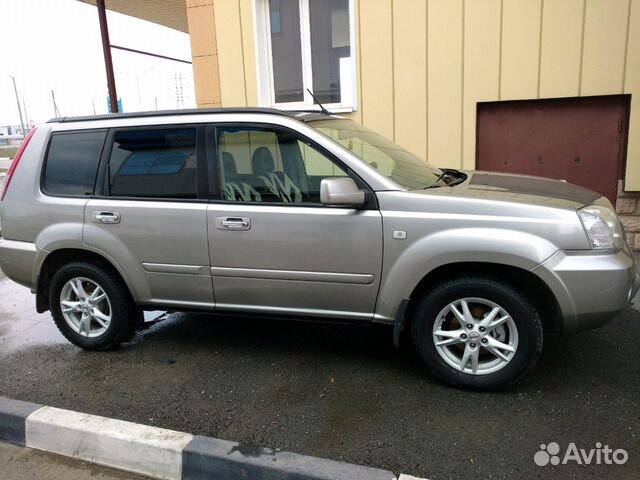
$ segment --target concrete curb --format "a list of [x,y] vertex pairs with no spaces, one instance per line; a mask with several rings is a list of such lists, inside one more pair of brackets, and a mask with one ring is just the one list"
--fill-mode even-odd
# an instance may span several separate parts
[[0,397],[0,441],[11,443],[21,446],[25,446],[26,438],[26,419],[31,414],[42,407],[36,404],[15,400],[10,400]]
[[[192,435],[185,433],[9,399],[0,396],[0,441],[42,450],[160,479],[175,480],[216,479],[237,480],[396,480],[396,476],[389,471],[347,463],[257,447],[251,447],[228,441]],[[425,480],[401,474],[398,480]]]

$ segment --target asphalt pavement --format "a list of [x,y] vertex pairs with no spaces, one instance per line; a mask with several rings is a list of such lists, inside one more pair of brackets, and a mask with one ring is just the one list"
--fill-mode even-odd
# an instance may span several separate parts
[[[638,358],[640,335],[640,312],[630,307],[604,328],[569,337],[547,337],[539,365],[523,383],[508,391],[491,394],[465,392],[445,386],[429,375],[409,349],[397,350],[392,345],[390,328],[377,326],[363,327],[228,318],[195,314],[174,314],[139,335],[129,344],[113,352],[88,353],[69,345],[57,331],[49,315],[35,313],[34,300],[29,291],[0,276],[0,395],[22,400],[255,445],[378,467],[430,478],[582,478],[586,476],[613,478],[640,478],[640,369]],[[564,448],[571,442],[588,450],[600,444],[628,451],[629,459],[625,465],[578,465],[536,466],[532,459],[542,443],[557,442]]]

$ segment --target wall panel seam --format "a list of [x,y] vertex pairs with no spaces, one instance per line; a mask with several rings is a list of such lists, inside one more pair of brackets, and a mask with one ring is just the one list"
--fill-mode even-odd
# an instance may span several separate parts
[[427,1],[425,12],[425,52],[425,90],[426,88],[425,100],[426,104],[425,109],[425,150],[426,160],[429,161],[429,39],[429,2]]
[[626,32],[625,41],[624,56],[622,78],[622,88],[621,93],[625,93],[626,85],[626,77],[628,54],[628,47],[630,32],[630,23],[632,7],[632,0],[628,0],[627,17]]
[[465,92],[464,86],[465,68],[465,26],[466,0],[461,0],[462,4],[461,27],[461,86],[460,109],[460,151],[459,149],[460,157],[460,168],[463,169],[464,165],[463,161],[464,149],[463,150],[464,142],[464,114]]
[[357,57],[359,60],[358,65],[358,69],[359,73],[357,82],[358,84],[359,105],[361,122],[364,126],[364,99],[362,83],[362,75],[363,53],[361,29],[361,2],[362,0],[358,0],[357,13],[358,18],[357,22],[358,34],[358,47],[360,50],[359,54]]
[[395,64],[395,35],[394,0],[390,0],[390,11],[391,33],[391,66],[392,108],[392,138],[394,142],[396,139],[396,105]]
[[584,61],[584,48],[585,38],[586,16],[587,0],[583,0],[582,23],[581,41],[580,52],[579,80],[578,87],[578,96],[582,96],[583,69]]
[[543,20],[544,16],[544,8],[545,0],[541,0],[540,7],[539,37],[538,52],[538,66],[537,89],[537,98],[540,98],[541,83],[542,57],[542,47],[544,24]]
[[502,100],[502,72],[503,50],[503,38],[504,16],[504,0],[500,0],[500,23],[499,46],[499,51],[498,74],[498,100]]
[[243,80],[244,90],[245,106],[248,106],[247,81],[246,74],[246,68],[244,46],[244,37],[242,15],[240,0],[236,0],[238,8],[239,27],[240,33],[240,40],[241,52],[242,64]]

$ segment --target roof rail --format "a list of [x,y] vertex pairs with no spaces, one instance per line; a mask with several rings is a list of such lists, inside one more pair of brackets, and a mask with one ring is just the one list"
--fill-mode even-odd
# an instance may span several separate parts
[[229,107],[227,108],[207,108],[185,109],[172,110],[150,111],[106,114],[70,117],[59,117],[50,119],[47,123],[64,123],[90,121],[129,118],[137,118],[167,116],[187,115],[210,114],[235,113],[265,113],[290,117],[294,117],[296,112],[289,112],[272,108],[250,107]]

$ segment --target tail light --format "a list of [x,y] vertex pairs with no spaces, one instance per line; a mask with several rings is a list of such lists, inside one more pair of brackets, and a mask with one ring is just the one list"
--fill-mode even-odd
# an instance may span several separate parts
[[25,137],[22,144],[18,150],[7,173],[5,181],[4,189],[0,198],[0,201],[3,201],[6,195],[13,176],[18,166],[18,164],[31,139],[35,132],[37,127],[34,127]]

